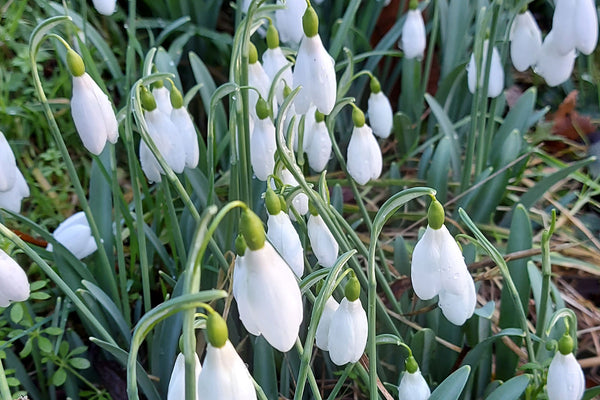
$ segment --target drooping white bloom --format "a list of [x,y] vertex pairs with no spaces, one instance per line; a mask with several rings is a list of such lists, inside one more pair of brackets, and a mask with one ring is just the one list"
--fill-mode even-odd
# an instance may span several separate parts
[[574,26],[575,48],[584,54],[588,55],[592,53],[597,45],[598,37],[598,24],[596,4],[594,0],[575,0]]
[[0,307],[8,307],[11,302],[20,301],[26,301],[29,297],[30,289],[26,274],[22,268],[6,253],[0,249]]
[[382,169],[382,155],[381,150],[373,134],[371,128],[365,124],[359,127],[354,126],[347,151],[347,166],[348,172],[357,183],[363,185],[372,179],[376,179],[380,176]]
[[[262,65],[258,60],[256,62],[248,64],[248,82],[249,86],[256,88],[264,100],[268,99],[269,92],[271,84],[271,80],[265,71]],[[255,90],[250,90],[248,95],[249,101],[249,109],[255,120],[259,119],[256,113],[256,104],[258,100],[258,95]],[[277,115],[277,106],[276,99],[273,99],[272,107],[273,115]]]
[[[308,196],[304,192],[300,192],[295,194],[291,201],[294,208],[300,215],[305,215],[308,211]],[[292,174],[285,168],[279,171],[279,176],[283,183],[292,187],[297,187],[298,183]],[[292,211],[290,209],[289,214],[291,219],[295,222],[295,217]]]
[[285,0],[287,1],[278,0],[276,4],[284,4],[286,8],[276,10],[275,15],[275,24],[279,33],[281,41],[287,44],[294,49],[297,48],[303,36],[302,17],[306,9],[307,5],[305,0]]
[[[167,400],[180,400],[185,398],[185,359],[183,353],[179,353],[176,359],[172,372],[169,383],[167,396]],[[195,367],[196,383],[202,369],[197,353],[194,353],[195,361]],[[197,394],[196,395],[196,400],[200,400]]]
[[464,259],[457,243],[444,225],[439,229],[434,229],[428,226],[425,232],[414,248],[411,269],[411,277],[413,288],[419,298],[427,300],[439,295],[439,305],[445,317],[455,325],[462,325],[473,314],[476,303],[476,294],[473,280],[467,269]]
[[175,173],[182,173],[185,167],[186,156],[185,147],[181,137],[181,133],[171,121],[169,114],[164,114],[158,107],[150,111],[144,111],[144,118],[148,129],[148,133],[165,161]]
[[[161,176],[164,172],[162,168],[159,164],[157,159],[143,140],[140,141],[139,154],[141,167],[146,177],[150,183],[155,182],[161,182],[162,179]],[[160,144],[162,143],[162,140],[158,142],[155,140],[154,142],[156,146],[160,148]]]
[[164,113],[169,116],[170,116],[172,109],[173,109],[170,98],[170,91],[164,86],[155,86],[152,90],[152,94],[155,100],[158,110]]
[[316,341],[316,346],[321,349],[325,351],[329,350],[329,344],[328,338],[331,321],[333,315],[338,308],[339,304],[331,295],[327,300],[323,309],[321,317],[318,323],[315,337]]
[[77,131],[82,141],[85,148],[93,154],[99,155],[104,148],[107,140],[112,143],[116,143],[118,136],[118,125],[115,114],[108,96],[103,92],[95,82],[86,72],[79,76],[73,76],[73,83],[71,103],[71,113]]
[[[289,63],[285,57],[280,47],[274,48],[267,48],[263,54],[262,60],[263,62],[263,68],[270,80],[273,81],[280,70]],[[293,80],[292,69],[289,67],[284,70],[280,76],[281,81],[277,85],[276,93],[275,91],[278,105],[282,103],[284,99],[283,91],[286,84],[290,87],[293,87]]]
[[199,157],[199,152],[198,137],[192,120],[186,108],[184,106],[179,108],[173,108],[170,115],[171,120],[177,129],[184,145],[185,157],[185,167],[194,168],[198,165]]
[[335,364],[340,366],[350,362],[351,363],[357,362],[363,353],[366,346],[368,326],[366,313],[362,306],[360,299],[353,301],[344,298],[331,318],[328,336],[328,345],[330,358]]
[[27,183],[23,175],[18,168],[14,165],[15,175],[15,181],[13,187],[6,191],[0,191],[0,208],[6,209],[15,213],[19,213],[21,209],[21,203],[24,198],[30,196],[30,191]]
[[[496,97],[502,93],[504,86],[504,72],[501,60],[495,45],[492,50],[491,62],[489,74],[487,96],[492,98]],[[477,86],[483,87],[486,68],[486,64],[489,42],[490,41],[486,39],[483,44],[483,48],[481,66],[481,68],[478,72],[474,54],[472,54],[467,68],[468,88],[471,93],[475,92],[477,77],[479,77],[479,82]]]
[[336,263],[339,246],[333,235],[325,223],[320,215],[314,215],[310,214],[307,223],[307,231],[312,250],[316,257],[319,264],[326,268],[332,267]]
[[116,10],[116,0],[92,0],[94,6],[98,13],[108,16],[112,15]]
[[413,58],[422,59],[426,45],[426,34],[424,21],[420,9],[414,9],[407,12],[406,18],[402,29],[401,46],[404,53],[404,57],[411,59]]
[[304,258],[302,245],[299,236],[292,223],[288,214],[282,211],[274,215],[269,214],[267,222],[267,236],[275,248],[291,268],[297,277],[302,277],[304,270]]
[[553,38],[555,50],[561,55],[565,55],[575,49],[575,45],[574,25],[576,4],[575,0],[557,0],[555,3],[555,8],[553,16],[552,31],[554,34],[554,38]]
[[269,242],[265,242],[263,247],[258,250],[246,249],[245,254],[236,258],[233,276],[233,294],[238,306],[240,318],[247,331],[256,336],[262,334],[273,347],[283,352],[289,351],[295,343],[303,317],[301,293],[295,276],[287,264],[275,250]]
[[[53,233],[54,238],[79,259],[83,259],[97,250],[97,245],[92,235],[90,226],[84,212],[80,211],[72,215],[63,221],[56,229]],[[52,244],[48,243],[47,249],[49,252],[53,250]]]
[[573,70],[576,54],[574,49],[564,54],[558,49],[555,38],[556,33],[553,29],[548,34],[544,40],[534,70],[537,74],[543,77],[549,86],[556,86],[568,80]]
[[293,73],[293,80],[294,88],[302,86],[302,88],[295,99],[295,106],[298,113],[303,114],[307,112],[312,102],[322,114],[328,115],[332,110],[335,104],[336,98],[337,85],[334,61],[323,46],[319,34],[311,37],[304,36],[297,54],[295,67]]
[[572,353],[564,355],[559,351],[557,351],[551,362],[548,370],[546,390],[549,400],[581,400],[585,389],[585,378],[581,367]]
[[368,112],[370,125],[374,134],[381,138],[388,138],[391,132],[393,125],[393,111],[389,99],[382,91],[378,91],[377,93],[371,92],[368,101]]
[[428,400],[431,394],[430,389],[418,368],[416,372],[412,373],[405,371],[402,376],[401,381],[398,387],[398,396],[399,400]]
[[314,117],[314,112],[312,113],[313,117],[309,118],[311,114],[309,108],[309,114],[307,114],[304,135],[308,140],[305,145],[305,149],[310,167],[315,171],[320,172],[324,170],[331,157],[332,148],[332,144],[327,127],[324,120],[317,121]]
[[522,72],[535,65],[542,45],[542,40],[541,31],[531,12],[528,10],[517,15],[511,27],[510,36],[510,52],[513,65],[517,70]]
[[17,167],[14,154],[10,146],[3,133],[0,130],[0,192],[4,192],[10,190],[15,184]]
[[270,118],[268,117],[262,119],[256,119],[250,139],[250,160],[255,174],[258,179],[265,182],[271,173],[272,175],[275,164],[275,154],[277,147],[276,145],[275,128]]
[[208,343],[205,357],[202,369],[198,378],[197,393],[198,400],[256,400],[256,394],[252,379],[244,362],[239,356],[230,341],[228,339],[224,346],[220,348],[215,347]]

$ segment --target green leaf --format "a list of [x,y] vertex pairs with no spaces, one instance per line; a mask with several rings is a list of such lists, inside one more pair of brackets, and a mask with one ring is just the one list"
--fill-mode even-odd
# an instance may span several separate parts
[[10,311],[10,319],[15,323],[19,323],[23,318],[24,312],[23,308],[22,303],[14,303]]
[[80,357],[76,357],[69,360],[69,363],[73,368],[82,370],[90,367],[90,361],[85,358]]
[[583,400],[591,400],[595,398],[600,395],[600,386],[595,386],[597,387],[590,388],[585,391],[583,396],[582,399]]
[[50,298],[51,297],[48,293],[44,292],[34,292],[30,294],[30,299],[37,300],[46,300]]
[[464,365],[449,376],[434,390],[428,400],[457,400],[459,397],[468,379],[471,369],[470,365]]
[[32,339],[31,337],[27,339],[23,348],[19,353],[19,355],[21,358],[25,358],[26,357],[31,353],[32,349]]
[[49,339],[43,336],[37,336],[37,341],[39,349],[43,352],[50,353],[52,352],[52,344]]
[[253,358],[253,376],[257,383],[261,386],[267,397],[274,399],[278,398],[277,372],[276,367],[273,348],[264,338],[263,336],[260,336],[255,339],[253,350],[254,355]]
[[30,289],[33,293],[34,292],[41,289],[46,286],[48,282],[45,280],[41,280],[37,281],[30,283]]
[[331,42],[329,48],[329,53],[335,61],[342,47],[344,41],[348,40],[349,32],[361,2],[360,0],[351,0],[350,3],[346,7],[346,11],[342,20],[341,24]]
[[63,329],[62,329],[58,327],[49,327],[45,329],[42,331],[48,335],[57,336],[63,333]]
[[88,290],[98,303],[107,311],[107,315],[111,316],[119,328],[124,339],[129,343],[131,337],[130,328],[124,318],[124,317],[119,309],[106,293],[97,286],[90,282],[83,279],[82,283]]
[[66,380],[67,376],[65,369],[61,367],[54,373],[51,379],[53,385],[56,386],[60,386],[64,384]]
[[460,164],[460,148],[457,142],[457,134],[452,123],[444,110],[440,105],[435,98],[428,94],[425,94],[425,98],[431,109],[436,119],[440,126],[440,130],[442,131],[449,142],[451,163],[454,179],[457,181],[461,171]]
[[530,381],[530,377],[527,375],[520,375],[512,378],[507,381],[501,385],[488,396],[487,395],[486,400],[517,400],[527,387]]

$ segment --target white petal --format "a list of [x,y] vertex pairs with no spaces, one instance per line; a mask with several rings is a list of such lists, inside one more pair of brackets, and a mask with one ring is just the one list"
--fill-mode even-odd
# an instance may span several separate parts
[[4,192],[10,190],[15,185],[17,168],[14,154],[10,146],[3,133],[0,130],[0,192]]
[[575,35],[573,34],[576,29],[575,15],[576,9],[576,4],[575,0],[557,0],[553,16],[552,30],[554,33],[554,45],[557,52],[561,55],[566,55],[574,50],[575,46]]
[[549,400],[580,400],[585,389],[585,379],[581,367],[575,358],[572,353],[564,355],[557,351],[550,364],[548,371],[546,388]]
[[[264,71],[272,81],[280,70],[289,63],[285,57],[280,47],[265,50],[262,58]],[[284,98],[283,91],[286,83],[289,87],[293,87],[293,79],[291,67],[287,67],[280,76],[281,81],[277,84],[276,95],[278,104],[282,103]]]
[[22,199],[29,196],[30,194],[29,188],[25,179],[19,169],[15,166],[14,168],[15,172],[15,182],[12,188],[8,191],[0,192],[0,208],[4,208],[8,210],[16,213],[20,213]]
[[180,133],[175,125],[171,122],[169,114],[165,114],[157,108],[152,111],[146,111],[144,116],[148,129],[148,133],[162,156],[171,169],[176,173],[180,173],[184,171],[186,158],[185,155],[185,147],[181,139]]
[[347,151],[347,168],[349,173],[356,182],[362,185],[366,184],[369,180],[378,178],[381,173],[382,167],[382,157],[381,150],[370,128],[366,124],[361,127],[354,127]]
[[147,179],[151,182],[161,182],[161,174],[164,173],[158,162],[156,158],[143,140],[140,143],[139,154],[141,166],[144,173]]
[[304,261],[302,245],[298,234],[294,228],[290,219],[289,215],[282,211],[276,215],[269,215],[267,222],[267,236],[275,248],[291,268],[295,275],[300,278],[304,271]]
[[368,100],[368,108],[369,122],[374,134],[382,138],[388,138],[391,132],[393,125],[393,111],[389,99],[381,92],[371,94]]
[[307,157],[309,162],[309,166],[316,172],[320,172],[324,170],[331,157],[332,148],[332,144],[325,122],[319,122],[312,125],[311,140],[307,152]]
[[327,300],[323,309],[322,315],[318,323],[315,337],[316,339],[316,346],[324,351],[328,351],[328,337],[331,320],[332,316],[339,307],[339,304],[331,295]]
[[115,12],[116,8],[116,0],[92,0],[94,6],[99,13],[108,16],[112,15]]
[[11,302],[18,301],[24,301],[28,299],[30,291],[30,289],[26,274],[20,266],[6,253],[0,249],[0,307],[7,307]]
[[518,14],[513,23],[511,28],[510,39],[511,43],[510,48],[511,59],[515,69],[522,72],[535,64],[541,48],[542,42],[541,32],[533,16],[529,10],[524,13]]
[[569,52],[565,54],[561,53],[557,47],[555,39],[557,32],[550,31],[543,42],[534,71],[545,79],[548,86],[556,86],[568,80],[573,70],[576,55],[573,49]]
[[404,53],[404,57],[411,59],[413,58],[422,59],[426,44],[426,34],[424,21],[420,10],[408,10],[406,18],[402,30],[401,47]]
[[418,297],[424,300],[428,300],[438,295],[442,285],[440,273],[441,249],[439,244],[443,234],[442,229],[446,229],[444,225],[440,230],[435,230],[428,226],[421,238],[415,246],[412,257],[411,268],[411,280],[413,288]]
[[82,211],[74,214],[62,222],[53,233],[54,238],[65,247],[79,259],[85,258],[97,250],[97,245],[91,233],[91,230],[87,219],[84,212]]
[[400,384],[398,387],[398,396],[399,400],[425,400],[429,399],[431,392],[419,369],[414,373],[409,373],[405,371],[402,376]]
[[265,182],[271,173],[272,175],[275,164],[276,141],[275,134],[275,128],[271,119],[267,118],[255,121],[254,129],[250,139],[250,149],[251,163],[255,174],[258,179]]
[[[504,86],[504,71],[500,57],[496,47],[492,47],[492,53],[491,62],[488,80],[488,89],[487,96],[493,98],[501,94]],[[482,54],[481,71],[477,70],[474,54],[472,54],[467,68],[468,87],[471,93],[474,93],[476,88],[477,76],[479,76],[479,87],[483,87],[485,75],[487,56],[489,44],[489,40],[485,40],[483,44]]]
[[592,53],[596,46],[598,38],[598,23],[596,6],[594,0],[576,0],[575,12],[574,16],[575,44],[576,48],[584,54],[588,55]]
[[500,56],[496,47],[493,47],[492,52],[491,64],[489,76],[488,93],[488,97],[493,98],[497,97],[502,93],[504,86],[504,72]]
[[[185,398],[185,359],[183,353],[179,353],[176,359],[172,372],[169,383],[167,396],[167,400],[180,400]],[[196,383],[202,369],[197,353],[194,353],[195,361],[195,367]],[[196,399],[198,400],[198,397],[196,393]]]
[[180,137],[184,145],[185,155],[185,166],[189,168],[194,168],[197,166],[199,159],[199,152],[198,137],[192,120],[185,107],[171,110],[170,119],[179,131]]
[[[308,211],[308,198],[306,194],[301,192],[295,195],[292,200],[292,205],[295,209],[300,215],[305,215]],[[291,173],[287,169],[283,169],[279,172],[279,176],[284,184],[294,187],[298,186],[298,183]],[[289,214],[291,219],[295,222],[295,216],[290,210]]]
[[331,232],[320,215],[313,215],[311,214],[308,219],[307,226],[308,237],[313,251],[318,261],[323,267],[328,268],[332,267],[336,263],[339,246]]
[[302,18],[307,6],[305,0],[287,0],[284,2],[280,0],[276,4],[284,4],[286,8],[275,10],[275,25],[279,33],[281,41],[296,49],[304,34],[302,26]]
[[256,336],[261,334],[260,328],[257,324],[254,314],[254,310],[251,305],[248,299],[248,294],[249,290],[253,290],[249,286],[246,263],[244,257],[238,255],[235,261],[235,265],[233,275],[233,295],[237,303],[239,316],[247,331]]
[[345,297],[331,319],[328,337],[329,354],[331,359],[335,364],[340,366],[349,362],[352,363],[357,362],[363,353],[366,346],[368,326],[366,313],[362,307],[360,300],[349,302]]
[[173,108],[170,99],[170,91],[164,86],[160,87],[156,87],[152,89],[152,94],[156,102],[158,110],[162,112],[167,115],[170,115]]
[[[248,66],[248,82],[249,86],[256,88],[264,100],[267,102],[272,79],[268,76],[261,63],[257,61],[256,63],[250,64]],[[256,104],[258,99],[258,95],[255,90],[249,90],[249,106],[250,112],[257,121],[258,117],[256,113]],[[277,115],[277,103],[275,97],[273,100],[272,107],[273,115]]]
[[311,103],[314,103],[319,111],[326,115],[330,114],[335,104],[336,98],[337,85],[334,62],[323,46],[319,35],[312,37],[303,37],[300,47],[297,54],[296,62],[293,73],[294,88],[301,86],[302,87],[295,100],[296,111],[301,114],[306,113]]

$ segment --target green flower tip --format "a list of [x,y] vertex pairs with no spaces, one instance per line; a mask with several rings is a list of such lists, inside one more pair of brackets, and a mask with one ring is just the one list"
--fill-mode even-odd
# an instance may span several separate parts
[[261,97],[258,98],[256,105],[256,113],[258,117],[262,120],[270,116],[270,111],[267,102]]
[[76,77],[82,76],[85,72],[85,66],[81,57],[73,50],[69,49],[67,53],[66,60],[67,58],[67,64],[71,74]]
[[158,89],[164,87],[164,83],[163,80],[156,80],[152,85],[152,87]]
[[410,0],[409,7],[410,10],[416,10],[418,7],[418,0]]
[[290,94],[292,91],[292,89],[288,86],[287,81],[286,83],[283,90],[283,94],[286,99]]
[[363,112],[356,106],[354,105],[352,116],[353,122],[355,127],[362,127],[365,123],[365,116]]
[[519,14],[524,14],[526,11],[527,13],[528,7],[526,3],[521,10],[520,9]]
[[279,47],[279,35],[277,30],[272,22],[270,22],[268,27],[266,37],[268,49],[274,49],[278,47]]
[[147,111],[152,111],[157,108],[157,105],[153,95],[150,92],[146,87],[142,86],[140,96],[141,103],[143,108]]
[[225,321],[220,314],[214,311],[210,311],[208,316],[206,324],[207,324],[207,337],[210,344],[214,347],[219,348],[223,347],[228,339],[228,329]]
[[249,64],[253,64],[257,62],[258,60],[258,53],[255,45],[251,42],[249,42]]
[[405,364],[405,368],[408,373],[413,374],[417,372],[418,370],[418,363],[417,363],[415,358],[411,355],[406,359]]
[[240,231],[243,236],[248,248],[254,251],[263,248],[265,240],[265,231],[261,220],[253,211],[246,207],[242,213],[240,223]]
[[237,255],[240,256],[244,256],[247,246],[246,242],[242,234],[238,234],[235,241],[235,250]]
[[318,16],[316,12],[313,7],[309,4],[302,18],[302,23],[304,32],[307,37],[315,37],[318,33],[318,27],[319,23]]
[[315,119],[317,123],[323,122],[325,118],[325,115],[319,111],[317,109],[315,112]]
[[371,92],[375,94],[380,92],[381,90],[381,88],[379,80],[374,76],[371,77],[370,86]]
[[265,204],[268,211],[270,215],[276,215],[280,213],[281,209],[281,203],[279,197],[273,190],[271,187],[268,187],[265,196]]
[[345,297],[350,301],[355,301],[359,298],[360,294],[360,284],[356,276],[352,270],[350,274],[351,276],[349,280],[346,284],[344,294],[345,292]]
[[561,338],[558,343],[558,350],[559,350],[561,354],[566,355],[570,354],[572,351],[574,347],[574,342],[572,338],[568,333],[569,332],[565,332],[565,333]]
[[183,97],[181,92],[173,85],[172,86],[170,92],[170,101],[174,109],[178,109],[183,107]]
[[444,209],[442,205],[437,199],[433,198],[428,210],[428,224],[431,228],[436,230],[441,228],[444,224],[445,216]]

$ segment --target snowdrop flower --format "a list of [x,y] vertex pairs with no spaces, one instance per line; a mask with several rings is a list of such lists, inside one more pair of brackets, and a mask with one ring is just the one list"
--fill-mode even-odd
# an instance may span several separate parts
[[419,298],[427,300],[439,295],[439,305],[445,317],[452,323],[456,325],[462,325],[473,314],[476,303],[476,294],[473,280],[467,269],[464,259],[458,245],[443,223],[444,219],[444,211],[442,206],[437,200],[433,199],[428,212],[428,225],[426,231],[416,245],[413,252],[411,270],[411,277],[413,288]]
[[282,199],[268,186],[265,197],[265,203],[268,211],[267,230],[267,237],[274,247],[287,263],[298,278],[302,277],[304,270],[304,258],[302,245],[298,234],[294,228],[288,214],[282,208]]
[[401,381],[398,387],[399,400],[404,400],[408,399],[415,400],[425,400],[429,399],[431,392],[419,369],[416,361],[411,354],[406,360],[405,365],[406,369],[402,376]]
[[[183,353],[179,353],[176,359],[172,372],[169,383],[167,395],[167,400],[180,400],[185,398],[185,359]],[[196,383],[202,368],[197,354],[194,352],[195,362],[195,367]],[[196,400],[200,399],[196,394]]]
[[581,367],[572,353],[573,347],[573,338],[566,332],[559,341],[558,349],[553,358],[548,369],[546,390],[549,400],[581,400],[585,389],[585,378]]
[[260,218],[249,209],[245,209],[242,213],[240,228],[241,234],[236,241],[236,249],[237,255],[233,276],[233,294],[237,304],[241,321],[248,332],[257,336],[262,334],[271,345],[279,351],[286,352],[292,348],[296,340],[303,317],[302,300],[300,291],[295,275],[283,259],[265,238],[265,234]]
[[307,224],[307,231],[312,250],[316,257],[319,264],[320,264],[325,268],[331,268],[336,262],[339,247],[333,235],[324,221],[321,216],[317,213],[315,209],[311,209]]
[[92,0],[94,6],[98,13],[108,16],[112,15],[116,10],[116,0]]
[[405,21],[402,28],[401,47],[404,53],[404,57],[409,59],[416,58],[422,60],[426,44],[426,34],[424,21],[421,12],[418,8],[418,0],[411,0],[410,5],[410,9],[407,13]]
[[[53,234],[56,241],[60,243],[79,259],[83,259],[97,250],[97,245],[92,235],[89,224],[84,212],[80,211],[65,219],[56,229]],[[47,251],[52,251],[53,247],[50,242],[47,247]]]
[[[268,97],[271,84],[271,80],[258,60],[258,54],[256,48],[253,43],[249,42],[248,82],[249,86],[256,88],[258,90],[250,90],[248,95],[249,101],[249,108],[254,120],[258,119],[256,112],[257,102],[260,96],[261,97],[266,100]],[[276,99],[273,99],[272,107],[273,115],[276,115],[277,111],[277,106]]]
[[278,0],[276,4],[284,4],[286,8],[275,10],[275,24],[280,35],[281,40],[296,49],[303,37],[302,17],[307,7],[306,0],[286,0],[285,2],[282,0]]
[[[305,149],[310,167],[316,172],[320,172],[324,170],[331,157],[332,148],[332,144],[327,127],[324,121],[325,117],[322,113],[315,109],[313,114],[315,118],[309,118],[310,114],[310,109],[305,121],[308,121],[305,126],[304,137],[308,137],[308,141],[306,144]],[[308,131],[310,135],[306,135]]]
[[163,81],[157,81],[153,84],[152,93],[159,111],[163,112],[167,115],[170,115],[173,107],[172,106],[170,98],[170,91],[164,86]]
[[7,140],[2,132],[0,130],[0,192],[4,192],[10,190],[15,185],[17,166],[14,154]]
[[329,354],[332,362],[339,366],[345,365],[347,363],[354,363],[358,361],[363,353],[366,346],[368,329],[367,317],[359,298],[360,292],[360,285],[357,278],[351,273],[352,277],[346,285],[345,290],[345,296],[331,318],[328,336],[328,342]]
[[170,101],[172,108],[170,115],[170,119],[171,121],[177,129],[184,145],[185,157],[185,167],[194,168],[198,165],[199,157],[199,152],[198,137],[192,120],[187,110],[183,105],[183,98],[180,91],[173,85],[170,95]]
[[314,103],[318,110],[326,115],[330,114],[335,104],[337,87],[334,61],[324,48],[318,33],[318,16],[312,7],[308,7],[302,19],[304,34],[300,47],[297,54],[293,75],[294,88],[303,86],[295,99],[296,111],[301,114],[307,113],[310,103]]
[[256,400],[256,394],[252,379],[245,364],[238,354],[228,338],[227,326],[221,315],[210,309],[207,321],[207,349],[203,367],[197,380],[197,399],[202,400]]
[[24,301],[29,298],[30,289],[26,274],[22,268],[6,253],[0,249],[0,307],[8,307],[11,302]]
[[[291,200],[292,205],[298,214],[305,215],[309,210],[308,198],[306,194],[302,192],[295,194]],[[283,167],[278,174],[284,185],[288,185],[294,188],[298,186],[298,182],[291,173],[291,172],[284,168]],[[290,218],[294,221],[296,220],[293,212],[290,209],[289,212]]]
[[563,55],[558,48],[555,38],[556,32],[550,31],[544,40],[534,69],[537,74],[543,77],[549,86],[556,86],[568,80],[573,70],[576,54],[574,49]]
[[[494,98],[501,94],[504,86],[504,72],[500,57],[496,47],[493,47],[489,75],[487,97]],[[476,88],[477,76],[479,79],[477,86],[482,88],[484,85],[484,77],[486,69],[486,64],[489,42],[490,41],[486,39],[483,44],[483,50],[481,56],[481,68],[478,70],[475,59],[475,54],[471,54],[471,57],[467,69],[468,87],[470,92],[474,93]]]
[[391,132],[393,125],[393,111],[389,100],[385,94],[381,90],[380,83],[376,77],[372,76],[370,84],[371,92],[368,101],[368,109],[369,121],[374,134],[381,138],[388,138]]
[[565,55],[576,49],[585,54],[590,54],[596,47],[598,36],[598,26],[596,6],[594,0],[557,0],[555,10],[553,16],[552,30],[554,33],[554,38],[556,50],[562,55]]
[[269,112],[267,104],[265,100],[261,98],[257,101],[256,109],[257,119],[254,125],[250,139],[250,160],[255,174],[258,179],[265,182],[271,173],[272,175],[275,164],[276,140],[275,133],[275,127],[269,116]]
[[281,81],[277,83],[276,95],[278,104],[282,103],[284,99],[284,89],[286,85],[291,86],[293,81],[292,71],[287,60],[279,46],[279,36],[277,30],[272,23],[270,23],[267,32],[267,45],[268,47],[263,54],[262,60],[264,70],[272,82],[274,80],[276,75],[282,68],[287,67],[280,76]]
[[511,27],[510,34],[510,51],[512,63],[516,70],[523,72],[536,63],[542,44],[542,40],[541,31],[532,14],[528,10],[517,15]]
[[18,168],[15,165],[13,168],[15,172],[15,181],[13,187],[6,191],[0,191],[0,207],[15,213],[19,213],[21,209],[21,203],[24,198],[30,196],[30,191],[27,183],[24,177]]
[[376,179],[380,176],[382,169],[382,155],[381,150],[369,126],[365,124],[365,120],[364,113],[354,105],[353,116],[354,126],[347,151],[347,171],[358,184],[363,185],[372,179]]
[[327,300],[325,304],[324,308],[318,323],[315,337],[316,341],[316,346],[325,351],[329,351],[328,336],[332,317],[337,309],[339,308],[339,304],[331,295]]
[[73,83],[71,103],[71,113],[77,131],[85,148],[93,154],[98,155],[103,151],[107,140],[112,143],[116,143],[118,136],[118,125],[114,111],[108,97],[85,71],[85,66],[80,56],[70,48],[67,53],[67,63],[73,78]]

